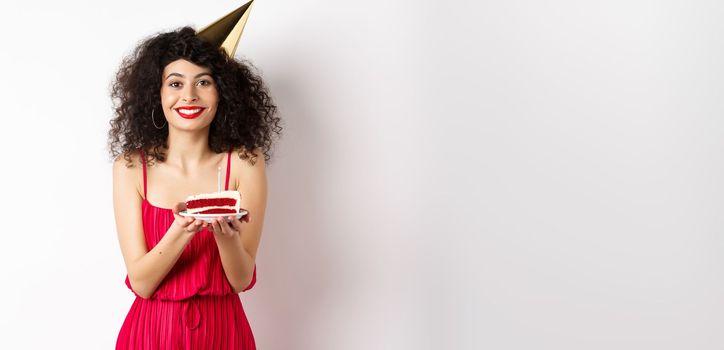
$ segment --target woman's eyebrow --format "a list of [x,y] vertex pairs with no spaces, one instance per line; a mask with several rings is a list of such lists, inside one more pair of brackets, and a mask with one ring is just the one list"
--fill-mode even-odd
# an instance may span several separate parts
[[[173,72],[175,73],[171,73],[164,79],[167,79],[172,76],[177,76],[182,78],[186,78],[185,77],[183,74],[177,73]],[[204,75],[208,75],[210,76],[212,75],[208,72],[203,72],[198,74],[193,78],[197,78],[200,77]]]

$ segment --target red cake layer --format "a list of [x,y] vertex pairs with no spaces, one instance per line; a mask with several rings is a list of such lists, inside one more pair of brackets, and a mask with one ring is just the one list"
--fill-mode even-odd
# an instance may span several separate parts
[[236,199],[232,198],[214,198],[212,199],[200,199],[189,201],[186,205],[188,209],[192,209],[196,208],[212,206],[236,206]]
[[233,209],[213,208],[215,209],[210,209],[199,212],[199,214],[224,214],[228,213],[232,214],[236,214],[236,211]]

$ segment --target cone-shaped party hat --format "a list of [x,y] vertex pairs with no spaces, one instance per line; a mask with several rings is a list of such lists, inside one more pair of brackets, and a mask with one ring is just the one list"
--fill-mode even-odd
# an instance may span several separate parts
[[198,37],[224,49],[230,57],[234,57],[238,43],[243,31],[245,25],[248,19],[252,4],[255,0],[252,0],[207,26],[201,29],[197,33]]

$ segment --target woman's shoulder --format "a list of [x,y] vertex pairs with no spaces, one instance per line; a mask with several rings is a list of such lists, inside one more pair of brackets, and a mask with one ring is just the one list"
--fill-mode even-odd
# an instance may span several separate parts
[[140,150],[132,150],[118,155],[114,160],[114,167],[130,169],[136,169],[140,168],[142,164],[141,159]]
[[118,155],[115,159],[113,165],[113,177],[114,187],[118,186],[124,192],[133,189],[141,196],[143,192],[143,183],[142,164],[139,151],[134,150]]
[[242,146],[232,150],[230,163],[231,171],[231,181],[233,188],[240,188],[240,184],[244,184],[256,177],[259,173],[263,174],[265,171],[265,160],[263,151],[261,149],[257,149],[253,152],[245,152],[246,148]]
[[257,148],[251,151],[247,151],[247,148],[243,146],[239,146],[232,150],[232,157],[231,162],[233,166],[245,168],[252,168],[258,165],[264,166],[265,162],[265,154],[261,148]]
[[113,175],[116,179],[133,183],[138,182],[138,178],[142,179],[143,164],[141,158],[140,152],[138,150],[134,150],[118,155],[115,159],[113,165]]

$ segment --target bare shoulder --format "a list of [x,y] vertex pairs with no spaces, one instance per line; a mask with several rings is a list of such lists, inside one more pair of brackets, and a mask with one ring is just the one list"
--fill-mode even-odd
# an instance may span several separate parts
[[264,176],[266,169],[266,163],[262,149],[257,149],[253,152],[251,157],[246,159],[241,158],[244,148],[237,148],[232,151],[231,164],[231,175],[238,189],[239,185],[249,181],[256,177]]
[[243,159],[241,157],[245,149],[244,147],[240,147],[232,150],[232,164],[239,168],[243,168],[249,170],[256,167],[259,168],[265,168],[265,158],[264,154],[262,150],[258,148],[251,152],[249,152],[251,158]]
[[113,176],[114,184],[119,185],[126,189],[135,188],[139,195],[142,193],[142,164],[139,151],[134,151],[128,154],[129,158],[128,161],[124,156],[124,154],[119,155],[113,162]]
[[243,159],[239,156],[244,149],[235,149],[232,153],[231,169],[231,174],[233,186],[232,188],[242,192],[242,199],[246,194],[247,198],[255,193],[261,197],[262,201],[265,201],[267,186],[266,163],[263,152],[258,148],[254,153],[255,157],[252,165],[251,158]]
[[[140,153],[137,151],[133,151],[128,154],[128,161],[126,158],[126,154],[121,154],[117,156],[114,160],[114,168],[117,167],[130,168],[128,169],[139,168],[139,170],[141,165]],[[129,162],[130,159],[130,164]]]

